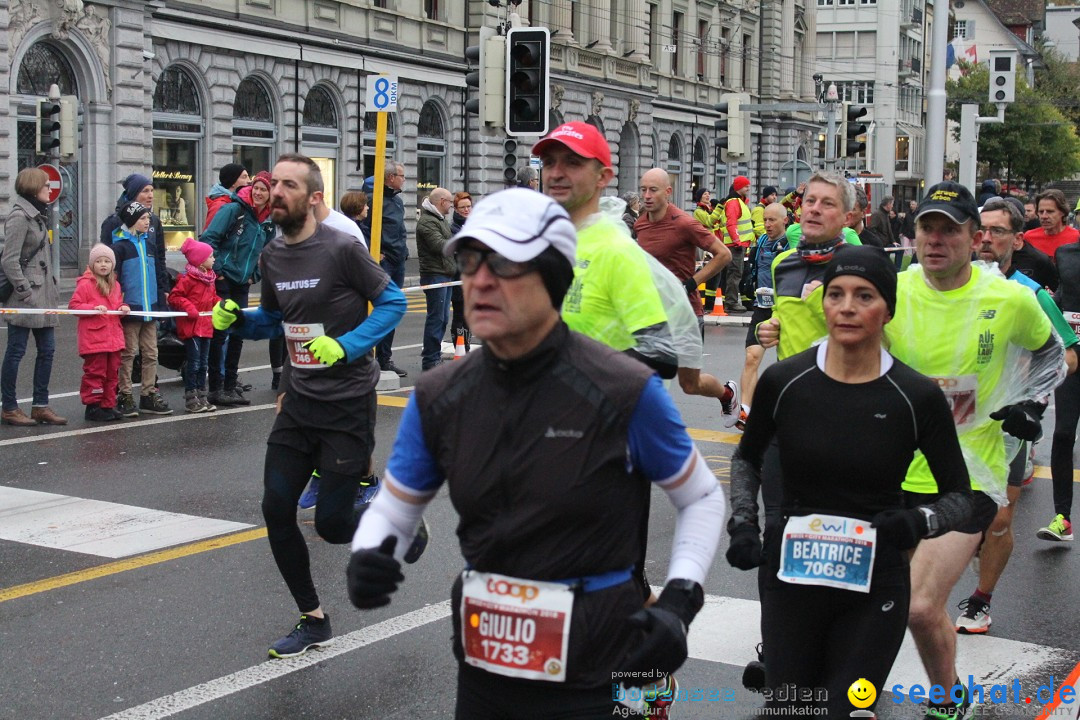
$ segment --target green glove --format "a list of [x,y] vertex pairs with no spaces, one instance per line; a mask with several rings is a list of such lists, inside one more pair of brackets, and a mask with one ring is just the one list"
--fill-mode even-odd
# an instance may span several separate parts
[[312,353],[316,360],[328,366],[331,366],[344,359],[346,354],[344,349],[339,342],[328,336],[323,335],[305,343],[304,347],[308,348]]
[[228,330],[236,321],[243,322],[243,314],[239,305],[233,299],[226,299],[221,301],[213,307],[212,314],[212,323],[215,330],[222,331]]

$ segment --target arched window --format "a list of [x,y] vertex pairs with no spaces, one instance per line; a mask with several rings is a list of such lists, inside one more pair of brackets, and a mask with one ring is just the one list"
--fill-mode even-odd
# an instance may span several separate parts
[[[364,166],[363,170],[365,177],[375,175],[375,157],[377,112],[366,112],[364,119],[364,132],[362,137]],[[386,144],[385,149],[387,158],[396,157],[396,122],[394,113],[387,113],[387,120]]]
[[268,92],[264,83],[253,77],[247,77],[238,86],[233,108],[233,150],[234,160],[248,169],[252,176],[258,172],[271,169],[277,137],[273,106]]
[[620,135],[618,153],[619,160],[617,169],[618,175],[618,189],[620,194],[637,190],[639,186],[641,157],[640,143],[637,129],[631,121],[624,124]]
[[[708,187],[706,176],[707,148],[704,138],[699,136],[694,143],[694,149],[692,165],[691,192],[700,187]],[[715,189],[713,195],[718,194],[720,189]]]
[[66,58],[53,46],[45,42],[37,42],[28,49],[20,65],[17,78],[17,92],[21,94],[48,97],[50,85],[57,84],[62,95],[78,95],[78,89],[73,70]]
[[444,185],[447,147],[446,142],[443,118],[438,106],[434,101],[428,100],[421,108],[418,123],[417,164],[417,204],[433,189]]
[[198,87],[189,71],[178,65],[169,65],[159,76],[153,97],[153,176],[155,183],[155,196],[154,205],[164,226],[166,246],[170,249],[175,249],[200,226],[204,204],[201,200],[203,193],[200,158],[204,124]]
[[326,88],[316,85],[310,90],[305,99],[303,114],[303,124],[306,126],[338,129],[337,109],[329,92]]
[[668,153],[666,167],[671,177],[673,190],[671,198],[671,202],[681,207],[684,203],[683,174],[683,156],[682,141],[677,133],[673,133],[668,144]]
[[180,114],[196,116],[201,114],[201,108],[197,88],[194,81],[187,71],[177,65],[172,65],[163,71],[156,85],[153,100],[153,112]]
[[323,86],[315,85],[308,92],[304,100],[303,117],[303,125],[301,129],[302,151],[318,164],[322,172],[324,185],[324,200],[329,207],[336,207],[336,185],[337,163],[340,144],[340,135],[338,129],[338,114],[337,107],[329,90]]

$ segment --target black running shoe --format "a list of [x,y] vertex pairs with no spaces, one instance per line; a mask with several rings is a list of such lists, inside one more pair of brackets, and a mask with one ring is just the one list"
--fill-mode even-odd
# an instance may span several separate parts
[[333,636],[328,616],[319,619],[306,615],[301,615],[300,621],[288,635],[275,642],[269,649],[268,653],[271,658],[285,658],[300,655],[313,647],[322,647],[332,644]]

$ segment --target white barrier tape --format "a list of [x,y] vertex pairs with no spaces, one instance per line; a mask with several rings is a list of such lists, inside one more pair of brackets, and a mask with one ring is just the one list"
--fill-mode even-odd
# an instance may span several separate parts
[[458,286],[462,285],[462,281],[454,281],[418,286],[413,286],[401,288],[402,292],[407,293],[420,291],[424,290]]
[[[114,315],[121,316],[128,315],[140,317],[148,316],[155,318],[171,318],[188,317],[187,313],[166,311],[131,311],[127,313],[118,310],[101,312],[96,310],[50,309],[26,308],[0,308],[0,315],[72,315],[76,316],[107,315]],[[211,316],[211,312],[201,312],[199,316]]]

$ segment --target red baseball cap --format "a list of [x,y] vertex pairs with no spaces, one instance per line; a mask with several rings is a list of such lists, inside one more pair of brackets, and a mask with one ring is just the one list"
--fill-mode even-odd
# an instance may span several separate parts
[[582,157],[597,159],[604,167],[611,168],[611,154],[609,144],[598,129],[586,122],[568,122],[556,128],[547,136],[536,143],[531,150],[533,155],[539,155],[544,148],[552,144],[561,144]]

